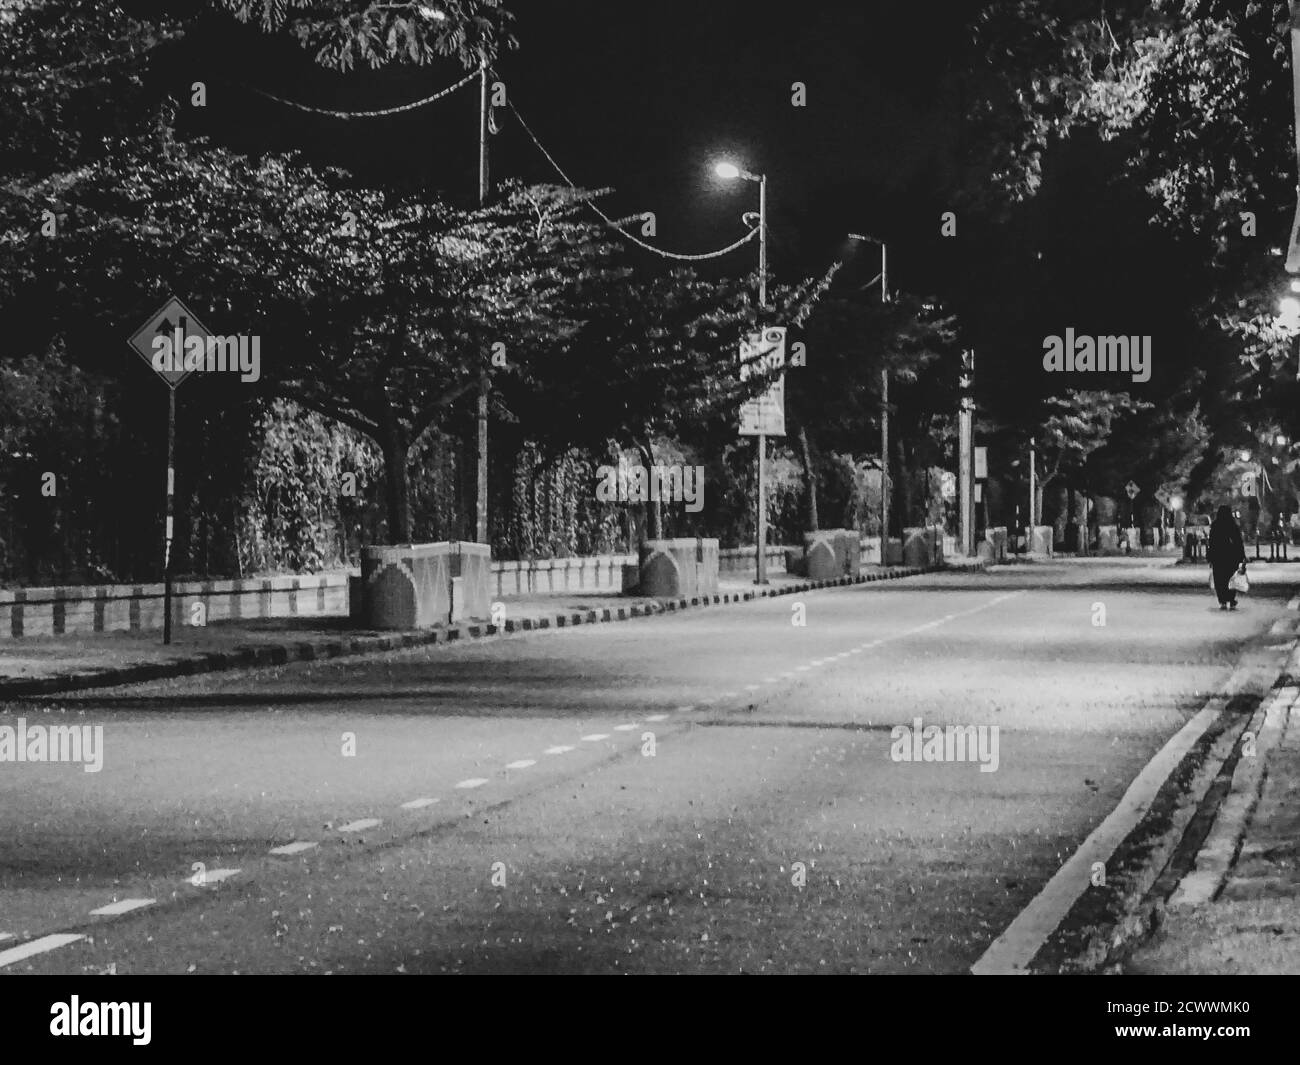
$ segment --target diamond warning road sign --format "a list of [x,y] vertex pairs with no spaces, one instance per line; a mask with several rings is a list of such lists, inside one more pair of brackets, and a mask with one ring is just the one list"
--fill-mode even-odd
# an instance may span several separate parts
[[1135,498],[1137,494],[1141,491],[1140,486],[1131,480],[1125,485],[1125,490],[1128,496],[1131,500]]
[[186,340],[192,337],[200,338],[206,346],[211,335],[193,314],[179,299],[172,297],[130,338],[129,344],[173,390],[192,372],[180,368]]

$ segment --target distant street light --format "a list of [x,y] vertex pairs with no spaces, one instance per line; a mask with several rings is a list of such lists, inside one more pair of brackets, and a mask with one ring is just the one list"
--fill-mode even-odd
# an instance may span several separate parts
[[1182,509],[1184,501],[1181,496],[1173,496],[1170,500],[1170,509],[1174,511],[1178,511]]

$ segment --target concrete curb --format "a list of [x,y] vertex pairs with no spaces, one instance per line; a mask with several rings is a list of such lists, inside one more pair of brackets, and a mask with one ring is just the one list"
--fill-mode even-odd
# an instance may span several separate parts
[[465,622],[458,625],[426,631],[342,638],[325,642],[300,641],[239,648],[226,652],[203,652],[191,658],[102,670],[86,674],[0,681],[0,700],[29,697],[124,685],[243,668],[257,668],[299,662],[378,653],[456,641],[465,638],[481,638],[538,630],[617,621],[668,614],[693,607],[740,603],[756,599],[921,575],[932,572],[988,569],[990,561],[967,566],[891,567],[884,572],[820,581],[807,581],[780,588],[766,588],[752,592],[663,600],[653,605],[639,605],[506,620],[502,627],[485,622]]

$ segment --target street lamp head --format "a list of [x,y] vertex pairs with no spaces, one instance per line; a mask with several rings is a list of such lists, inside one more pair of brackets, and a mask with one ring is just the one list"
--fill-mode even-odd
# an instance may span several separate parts
[[1170,508],[1175,511],[1181,510],[1183,506],[1183,498],[1180,496],[1173,496],[1170,500]]
[[720,177],[729,180],[733,180],[741,176],[741,169],[732,162],[724,161],[718,163],[715,168],[716,174]]

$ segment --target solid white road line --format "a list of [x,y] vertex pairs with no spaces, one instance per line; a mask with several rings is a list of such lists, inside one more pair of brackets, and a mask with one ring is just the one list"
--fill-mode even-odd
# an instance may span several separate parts
[[33,956],[53,950],[86,937],[82,934],[60,933],[45,936],[22,945],[0,952],[0,967],[6,966]]
[[365,818],[349,822],[339,827],[337,831],[348,833],[362,831],[379,825],[382,823],[380,819],[374,818]]
[[138,899],[126,899],[91,910],[91,915],[113,916],[122,914],[154,904],[154,899]]
[[423,808],[438,802],[436,798],[421,797],[401,804],[401,808],[410,810]]
[[1090,874],[1094,863],[1107,861],[1148,810],[1161,786],[1186,754],[1218,717],[1222,709],[1221,701],[1212,699],[1172,737],[1135,778],[1119,803],[1040,892],[993,943],[971,969],[974,974],[1025,974],[1029,963],[1080,896],[1091,884]]
[[576,749],[572,746],[566,745],[558,745],[546,749],[544,753],[548,755],[557,755]]
[[597,733],[581,737],[580,740],[586,742],[597,742],[610,738],[609,734]]
[[488,783],[488,778],[468,778],[457,783],[454,788],[461,789],[469,789],[476,788]]
[[536,760],[528,759],[520,759],[506,765],[506,769],[522,769],[527,768],[536,764]]
[[316,848],[319,844],[314,841],[295,841],[288,844],[272,848],[269,853],[277,855],[295,855]]
[[639,723],[631,723],[629,724],[622,724],[614,727],[615,731],[630,731],[639,727]]

